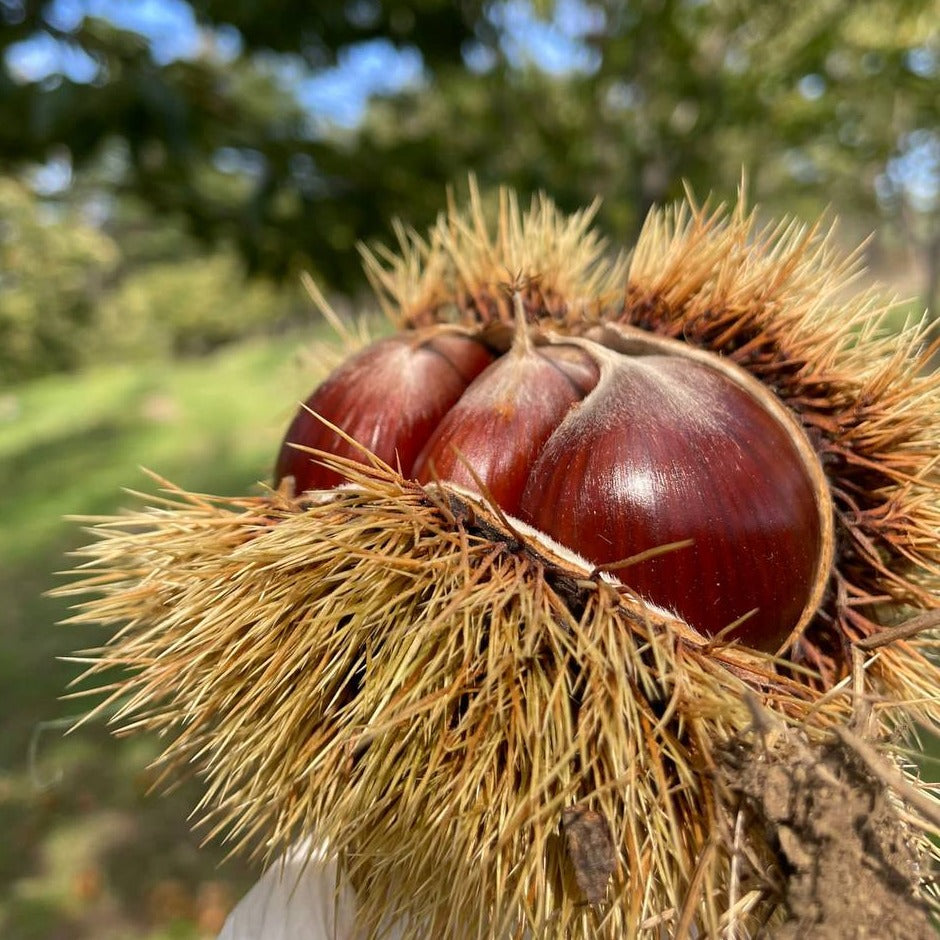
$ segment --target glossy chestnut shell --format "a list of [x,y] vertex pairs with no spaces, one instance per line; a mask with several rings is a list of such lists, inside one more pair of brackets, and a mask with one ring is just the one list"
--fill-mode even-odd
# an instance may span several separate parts
[[404,333],[376,342],[347,361],[313,392],[290,426],[275,467],[276,483],[292,475],[296,490],[329,489],[342,478],[293,444],[365,461],[365,453],[329,426],[333,425],[404,475],[424,483],[447,481],[483,493],[500,507],[615,577],[643,598],[677,615],[701,633],[737,639],[755,648],[774,652],[805,625],[819,606],[832,562],[832,512],[827,483],[813,448],[792,414],[757,379],[714,355],[627,327],[606,326],[574,339],[518,331],[511,342],[503,335],[475,336],[444,325],[422,333]]
[[310,395],[293,419],[277,458],[274,473],[276,482],[291,475],[297,492],[332,487],[343,481],[341,475],[287,444],[300,444],[339,456],[363,460],[362,449],[322,422],[321,417],[342,429],[343,433],[406,475],[411,475],[413,462],[431,434],[474,379],[495,357],[487,346],[461,332],[435,330],[429,333],[400,334],[375,342],[342,364]]

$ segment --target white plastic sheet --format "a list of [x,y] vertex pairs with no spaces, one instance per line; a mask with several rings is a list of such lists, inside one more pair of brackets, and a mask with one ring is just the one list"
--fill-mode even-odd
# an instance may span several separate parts
[[[305,841],[297,844],[269,868],[259,881],[238,904],[227,919],[218,940],[361,940],[355,928],[355,895],[347,884],[337,885],[337,871],[335,862],[324,848]],[[396,940],[400,933],[393,929],[387,934],[389,940]]]

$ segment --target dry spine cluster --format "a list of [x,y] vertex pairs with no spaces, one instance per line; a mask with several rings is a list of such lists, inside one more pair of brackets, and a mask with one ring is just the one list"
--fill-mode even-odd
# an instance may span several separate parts
[[[817,743],[865,703],[879,728],[938,722],[937,671],[927,656],[929,632],[865,651],[861,646],[912,609],[935,610],[940,562],[937,455],[940,378],[914,373],[924,335],[916,327],[897,338],[878,338],[879,301],[839,299],[855,262],[834,262],[829,241],[793,226],[756,231],[751,216],[685,208],[652,216],[628,264],[607,265],[586,213],[566,221],[544,200],[526,215],[505,195],[495,236],[489,234],[476,194],[467,215],[452,210],[426,240],[400,229],[403,256],[373,255],[367,264],[397,327],[450,319],[471,327],[512,319],[512,291],[521,295],[526,316],[569,335],[582,335],[606,320],[636,325],[725,355],[773,387],[810,432],[827,469],[837,510],[839,554],[825,603],[785,662],[696,637],[685,625],[639,602],[614,581],[577,565],[488,506],[446,485],[420,487],[386,467],[335,460],[350,485],[299,501],[285,493],[228,501],[175,492],[157,508],[100,523],[79,580],[61,593],[97,594],[74,619],[120,626],[112,642],[88,654],[92,675],[119,665],[127,677],[108,690],[119,728],[167,733],[166,772],[197,766],[208,782],[201,813],[237,847],[273,852],[304,833],[328,839],[362,898],[364,919],[376,932],[388,916],[403,918],[414,937],[515,936],[528,926],[538,936],[676,936],[692,925],[710,937],[772,917],[779,899],[758,879],[739,891],[724,806],[714,783],[720,748],[753,730],[752,699]],[[562,822],[566,810],[599,814],[608,827],[616,862],[604,902],[585,905]],[[853,658],[866,666],[850,683]]]
[[[667,925],[679,918],[703,850],[716,848],[704,808],[712,804],[707,778],[690,761],[690,750],[707,762],[709,742],[725,740],[750,726],[744,692],[756,687],[791,718],[807,717],[813,696],[796,683],[777,677],[760,658],[737,649],[711,649],[669,619],[627,604],[615,585],[584,570],[578,578],[532,548],[522,548],[485,507],[443,490],[432,495],[390,473],[345,466],[357,486],[310,505],[263,500],[216,503],[182,494],[164,508],[125,519],[88,553],[107,568],[110,599],[76,619],[123,619],[132,603],[141,621],[160,621],[160,630],[125,636],[114,647],[94,653],[95,671],[120,666],[134,675],[113,692],[117,723],[171,734],[164,761],[174,771],[197,760],[208,778],[203,811],[242,848],[282,846],[312,830],[346,853],[346,867],[376,923],[403,901],[393,886],[407,885],[417,935],[455,936],[478,916],[481,897],[488,900],[481,935],[510,935],[524,925],[590,936],[599,926],[619,937],[645,923]],[[603,911],[580,903],[557,824],[564,808],[583,803],[596,807],[609,823],[621,863]],[[720,927],[723,877],[715,865],[694,905],[696,922]]]

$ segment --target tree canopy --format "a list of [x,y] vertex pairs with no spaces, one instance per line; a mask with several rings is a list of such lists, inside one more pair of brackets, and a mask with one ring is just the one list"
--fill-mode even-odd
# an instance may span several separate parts
[[[358,282],[355,241],[386,237],[390,215],[422,227],[440,207],[444,188],[474,171],[484,184],[507,182],[526,192],[546,188],[568,210],[602,195],[602,223],[615,238],[632,237],[651,203],[678,196],[686,180],[697,194],[730,195],[746,170],[754,196],[778,209],[816,208],[823,198],[850,215],[911,212],[923,246],[936,243],[937,188],[940,165],[940,4],[935,0],[829,0],[812,4],[783,4],[769,0],[567,0],[532,5],[524,1],[364,0],[320,4],[294,0],[166,0],[199,39],[186,53],[162,51],[145,28],[124,22],[106,0],[0,0],[0,171],[19,173],[53,159],[65,159],[76,174],[94,172],[101,188],[116,197],[131,194],[152,210],[182,220],[199,240],[234,244],[252,269],[281,277],[309,266],[327,283],[347,291]],[[381,51],[380,64],[408,54],[416,66],[410,81],[372,96],[360,120],[339,123],[309,99],[304,89],[364,48]],[[55,49],[59,66],[33,76],[16,63],[43,42]]]

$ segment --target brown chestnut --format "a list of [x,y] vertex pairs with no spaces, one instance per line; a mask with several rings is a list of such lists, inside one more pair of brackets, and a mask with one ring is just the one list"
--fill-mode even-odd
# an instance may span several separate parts
[[775,651],[813,615],[824,589],[832,559],[832,511],[820,464],[798,423],[762,384],[734,365],[681,343],[619,326],[575,338],[531,337],[523,327],[507,352],[499,356],[473,337],[444,328],[430,335],[403,333],[370,346],[335,372],[308,400],[288,432],[275,472],[277,480],[292,473],[299,490],[335,486],[340,476],[289,445],[294,443],[360,459],[356,448],[311,413],[326,419],[406,475],[424,483],[440,479],[485,492],[504,512],[517,517],[621,580],[630,590],[676,614],[705,635],[727,634],[756,648]]
[[533,466],[520,504],[520,517],[600,566],[613,565],[654,548],[688,540],[692,543],[621,568],[617,575],[639,594],[671,610],[710,636],[744,617],[734,635],[751,646],[776,650],[787,638],[814,596],[824,528],[815,487],[790,431],[751,394],[720,371],[684,357],[653,352],[641,355],[609,357],[598,385],[580,408],[573,409],[547,442]]
[[418,480],[425,483],[439,477],[477,490],[479,483],[503,511],[517,516],[523,492],[535,457],[575,403],[579,402],[597,382],[600,369],[590,355],[579,347],[563,345],[535,347],[526,342],[514,345],[510,352],[491,364],[470,386],[439,424],[416,461],[413,472]]
[[[343,481],[341,475],[293,444],[365,462],[364,448],[409,477],[415,460],[434,429],[474,378],[494,359],[489,347],[457,330],[435,330],[423,333],[401,334],[375,341],[339,367],[310,395],[295,416],[285,436],[277,458],[274,474],[277,484],[287,476],[293,477],[295,492],[332,487]],[[357,446],[323,421],[336,426],[361,446]]]

